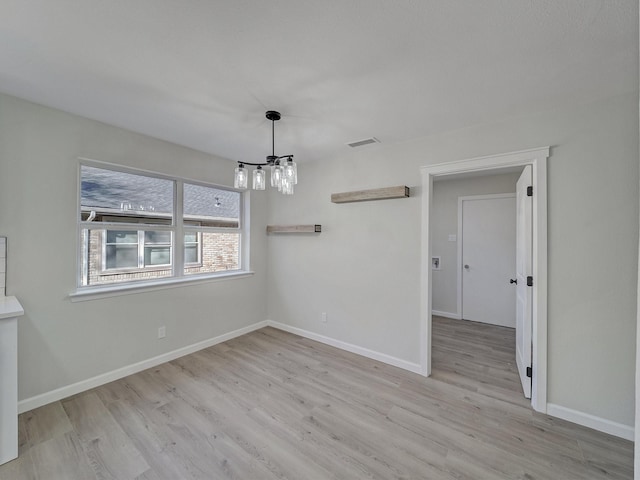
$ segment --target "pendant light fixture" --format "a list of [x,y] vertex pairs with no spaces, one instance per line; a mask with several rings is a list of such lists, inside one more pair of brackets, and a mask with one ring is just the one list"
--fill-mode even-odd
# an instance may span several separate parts
[[292,195],[294,192],[294,185],[297,184],[297,166],[293,159],[293,155],[275,156],[275,138],[274,129],[275,121],[281,120],[281,114],[276,111],[266,111],[266,118],[272,122],[272,154],[266,157],[266,162],[262,163],[239,162],[235,170],[234,183],[234,187],[238,189],[248,189],[248,170],[244,167],[247,165],[258,167],[252,172],[252,188],[255,190],[265,190],[266,181],[265,174],[265,170],[261,167],[267,167],[270,171],[270,185],[285,195]]

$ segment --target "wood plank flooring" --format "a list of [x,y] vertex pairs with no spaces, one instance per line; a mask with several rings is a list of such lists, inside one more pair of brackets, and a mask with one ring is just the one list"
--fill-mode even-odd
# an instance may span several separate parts
[[340,479],[632,479],[633,443],[534,412],[521,393],[514,358],[514,333],[512,329],[433,317],[433,374],[430,379],[277,330],[266,328],[19,416],[21,457],[0,467],[0,479],[92,480],[97,479]]

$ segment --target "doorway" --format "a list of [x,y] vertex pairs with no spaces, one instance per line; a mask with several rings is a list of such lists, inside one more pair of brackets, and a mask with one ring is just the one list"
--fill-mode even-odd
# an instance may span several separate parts
[[432,249],[430,219],[432,218],[433,184],[434,178],[455,175],[472,175],[481,172],[499,173],[511,167],[531,165],[533,189],[532,210],[533,243],[532,248],[532,342],[532,405],[535,410],[546,413],[547,393],[547,278],[546,163],[549,153],[549,147],[426,166],[421,169],[423,178],[422,213],[421,286],[422,297],[421,346],[421,361],[422,373],[427,376],[431,374],[432,290],[432,271],[431,267]]

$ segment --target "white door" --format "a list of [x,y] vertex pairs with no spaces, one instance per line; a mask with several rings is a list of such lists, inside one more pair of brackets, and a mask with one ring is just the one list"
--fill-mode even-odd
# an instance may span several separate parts
[[524,169],[517,183],[516,191],[517,213],[516,258],[516,277],[517,283],[516,288],[517,292],[516,309],[516,361],[524,392],[525,398],[531,398],[532,377],[526,370],[532,366],[532,288],[527,285],[527,277],[532,275],[532,196],[528,196],[528,187],[532,187],[532,167],[528,164]]
[[514,194],[501,194],[469,197],[460,197],[460,209],[462,248],[461,257],[462,319],[504,326],[515,327],[515,315],[516,301],[515,290],[509,282],[515,273],[516,251],[516,203]]

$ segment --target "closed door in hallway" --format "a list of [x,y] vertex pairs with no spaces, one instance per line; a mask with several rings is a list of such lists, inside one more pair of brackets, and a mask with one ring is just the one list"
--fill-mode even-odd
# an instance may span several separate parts
[[516,298],[516,288],[509,280],[515,278],[516,264],[516,194],[497,194],[459,198],[459,219],[462,238],[461,247],[461,281],[462,319],[504,326],[515,327]]

